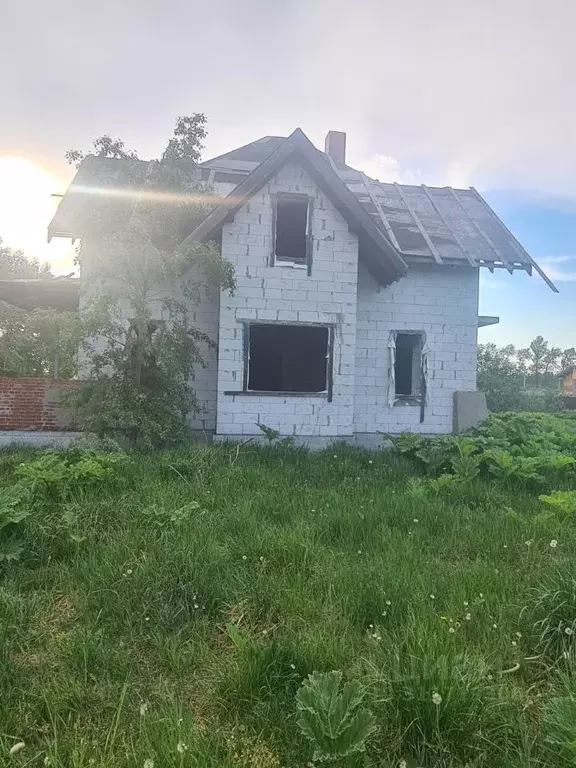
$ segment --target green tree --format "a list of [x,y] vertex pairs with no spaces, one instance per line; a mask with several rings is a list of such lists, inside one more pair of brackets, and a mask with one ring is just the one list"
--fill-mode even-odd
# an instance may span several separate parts
[[560,364],[560,371],[564,371],[572,366],[576,363],[576,350],[574,347],[570,347],[563,350],[561,355]]
[[[169,144],[160,161],[150,162],[144,185],[138,189],[144,193],[131,198],[129,215],[115,220],[113,211],[108,211],[109,221],[102,221],[102,211],[94,212],[97,223],[90,245],[90,254],[97,253],[97,265],[93,258],[83,284],[88,305],[82,314],[83,332],[86,339],[85,353],[91,379],[74,395],[80,421],[87,430],[101,435],[124,436],[131,445],[148,448],[176,442],[186,435],[186,417],[197,408],[191,381],[197,366],[203,364],[203,348],[214,344],[213,340],[197,329],[191,320],[195,308],[204,296],[235,287],[233,266],[223,260],[215,243],[191,245],[184,254],[179,248],[182,239],[183,223],[202,217],[213,205],[213,191],[195,179],[196,162],[205,132],[205,118],[201,115],[177,120],[176,144]],[[85,253],[81,248],[80,260],[81,268]]]
[[17,250],[4,245],[0,236],[0,279],[44,278],[48,278],[52,277],[48,263],[41,264],[37,259],[28,259],[21,250]]
[[477,388],[485,393],[489,409],[495,411],[517,410],[521,401],[520,391],[523,385],[523,377],[521,369],[516,359],[513,344],[499,349],[494,343],[478,344],[477,367]]
[[[112,139],[109,135],[105,134],[93,140],[93,151],[89,153],[99,157],[106,157],[118,159],[138,159],[137,154],[131,150],[126,150],[124,142],[120,139]],[[65,160],[70,164],[78,167],[86,155],[83,151],[75,149],[65,151]]]

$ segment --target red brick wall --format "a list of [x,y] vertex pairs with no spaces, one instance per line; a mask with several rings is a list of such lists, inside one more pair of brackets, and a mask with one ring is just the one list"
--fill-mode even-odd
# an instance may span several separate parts
[[0,430],[59,430],[71,426],[69,416],[60,401],[60,395],[62,391],[78,385],[79,381],[26,378],[0,378]]

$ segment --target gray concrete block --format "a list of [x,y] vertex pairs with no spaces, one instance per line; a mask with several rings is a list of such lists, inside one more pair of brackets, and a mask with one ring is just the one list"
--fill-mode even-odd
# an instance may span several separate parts
[[488,410],[484,393],[476,391],[454,391],[454,433],[458,434],[465,430],[475,426],[488,418]]

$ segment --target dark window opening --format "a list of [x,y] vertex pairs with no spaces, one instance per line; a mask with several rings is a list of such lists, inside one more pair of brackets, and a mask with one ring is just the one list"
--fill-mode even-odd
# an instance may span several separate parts
[[329,353],[329,331],[327,327],[265,324],[250,324],[248,329],[249,339],[247,389],[253,391],[282,392],[323,392],[328,390]]
[[421,334],[411,333],[398,333],[396,337],[395,356],[395,394],[403,396],[419,396],[421,392],[421,361],[422,339]]
[[275,249],[274,253],[276,261],[287,261],[300,264],[305,264],[307,260],[308,210],[309,201],[308,197],[301,195],[290,195],[278,195],[276,201],[275,238]]

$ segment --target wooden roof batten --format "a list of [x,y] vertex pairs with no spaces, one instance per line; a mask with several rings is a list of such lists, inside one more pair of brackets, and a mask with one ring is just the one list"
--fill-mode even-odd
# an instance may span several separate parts
[[475,258],[464,245],[464,244],[460,237],[456,232],[442,213],[434,201],[426,185],[422,184],[422,188],[435,211],[450,233],[466,257],[471,266],[475,267],[479,266]]
[[417,227],[425,241],[436,262],[441,265],[443,262],[439,253],[428,234],[424,228],[415,210],[413,210],[406,196],[399,185],[395,181],[394,187],[398,192],[408,211],[412,217]]
[[363,173],[361,173],[361,178],[365,188],[371,200],[377,211],[389,237],[392,243],[397,250],[401,252],[400,246],[393,230],[385,214],[381,205],[376,197],[372,192],[368,177]]

